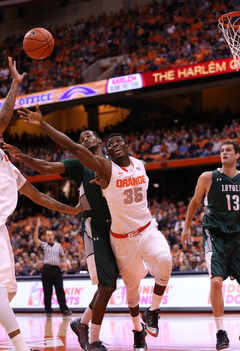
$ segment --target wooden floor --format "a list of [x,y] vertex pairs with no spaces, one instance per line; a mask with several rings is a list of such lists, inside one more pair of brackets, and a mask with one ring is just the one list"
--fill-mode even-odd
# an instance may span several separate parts
[[[172,313],[162,313],[159,323],[160,329],[159,336],[155,338],[147,336],[148,351],[155,351],[159,350],[164,351],[176,350],[185,351],[215,350],[215,336],[216,332],[214,320],[211,313],[206,314]],[[64,318],[59,314],[53,314],[52,319],[47,319],[45,314],[17,314],[16,315],[21,330],[28,345],[34,350],[47,351],[57,350],[58,351],[81,351],[76,335],[72,331],[69,324],[71,320],[81,316],[75,313],[70,317]],[[109,351],[133,351],[133,339],[132,326],[129,314],[125,313],[117,314],[107,313],[105,317],[101,331],[101,338]],[[240,350],[240,343],[239,339],[240,331],[240,316],[236,313],[232,314],[228,313],[225,316],[225,325],[230,338],[230,346],[229,350]],[[4,330],[0,325],[0,351],[14,350]]]

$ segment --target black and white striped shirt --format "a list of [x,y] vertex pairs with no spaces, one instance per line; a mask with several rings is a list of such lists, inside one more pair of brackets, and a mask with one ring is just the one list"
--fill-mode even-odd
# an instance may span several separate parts
[[46,242],[41,241],[41,249],[42,247],[44,254],[43,252],[44,257],[43,259],[43,263],[46,264],[52,265],[59,266],[61,262],[60,257],[62,257],[64,256],[64,252],[62,246],[58,243],[54,242],[54,243],[52,246],[50,245]]

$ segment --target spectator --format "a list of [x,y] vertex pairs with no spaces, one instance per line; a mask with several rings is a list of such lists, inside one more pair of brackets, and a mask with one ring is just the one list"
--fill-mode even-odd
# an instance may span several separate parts
[[189,262],[190,261],[186,258],[184,258],[183,261],[180,266],[180,271],[189,271],[191,270]]
[[200,268],[197,257],[193,256],[189,261],[190,269],[190,271],[195,272],[201,271],[200,270]]
[[15,265],[15,275],[19,277],[22,276],[27,276],[29,275],[25,272],[24,271],[22,265],[18,262],[16,262]]
[[71,269],[68,270],[68,274],[79,274],[80,270],[78,262],[78,260],[72,260],[71,263]]
[[87,261],[86,262],[86,257],[82,257],[80,260],[80,273],[83,272],[88,272]]
[[43,261],[42,260],[38,260],[36,263],[36,269],[32,272],[29,274],[32,276],[41,276],[42,274],[43,265]]
[[62,274],[67,275],[69,270],[68,266],[66,262],[62,262],[60,266]]

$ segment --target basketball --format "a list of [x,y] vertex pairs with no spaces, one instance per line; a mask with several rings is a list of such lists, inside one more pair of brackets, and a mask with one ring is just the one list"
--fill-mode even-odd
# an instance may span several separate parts
[[23,46],[24,50],[28,56],[34,59],[40,60],[45,58],[49,56],[52,52],[54,47],[54,39],[51,33],[47,30],[43,28],[34,28],[27,32],[23,40]]

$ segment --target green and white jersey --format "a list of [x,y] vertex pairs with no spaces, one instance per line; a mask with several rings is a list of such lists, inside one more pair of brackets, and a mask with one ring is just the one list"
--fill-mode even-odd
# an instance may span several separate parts
[[208,195],[204,198],[204,202],[205,214],[203,218],[202,226],[205,228],[220,228],[222,232],[227,233],[231,233],[240,232],[240,220],[237,220],[237,216],[240,210],[240,176],[239,172],[234,178],[230,178],[225,174],[221,172],[219,168],[212,172],[212,184],[209,191]]
[[72,180],[76,183],[79,190],[82,204],[83,208],[83,218],[91,217],[93,219],[103,221],[111,219],[110,215],[106,200],[105,199],[102,194],[102,191],[100,186],[94,183],[90,183],[90,179],[91,180],[95,178],[95,172],[83,166],[79,160],[74,158],[70,158],[62,161],[65,167],[65,173],[60,176],[65,177]]

